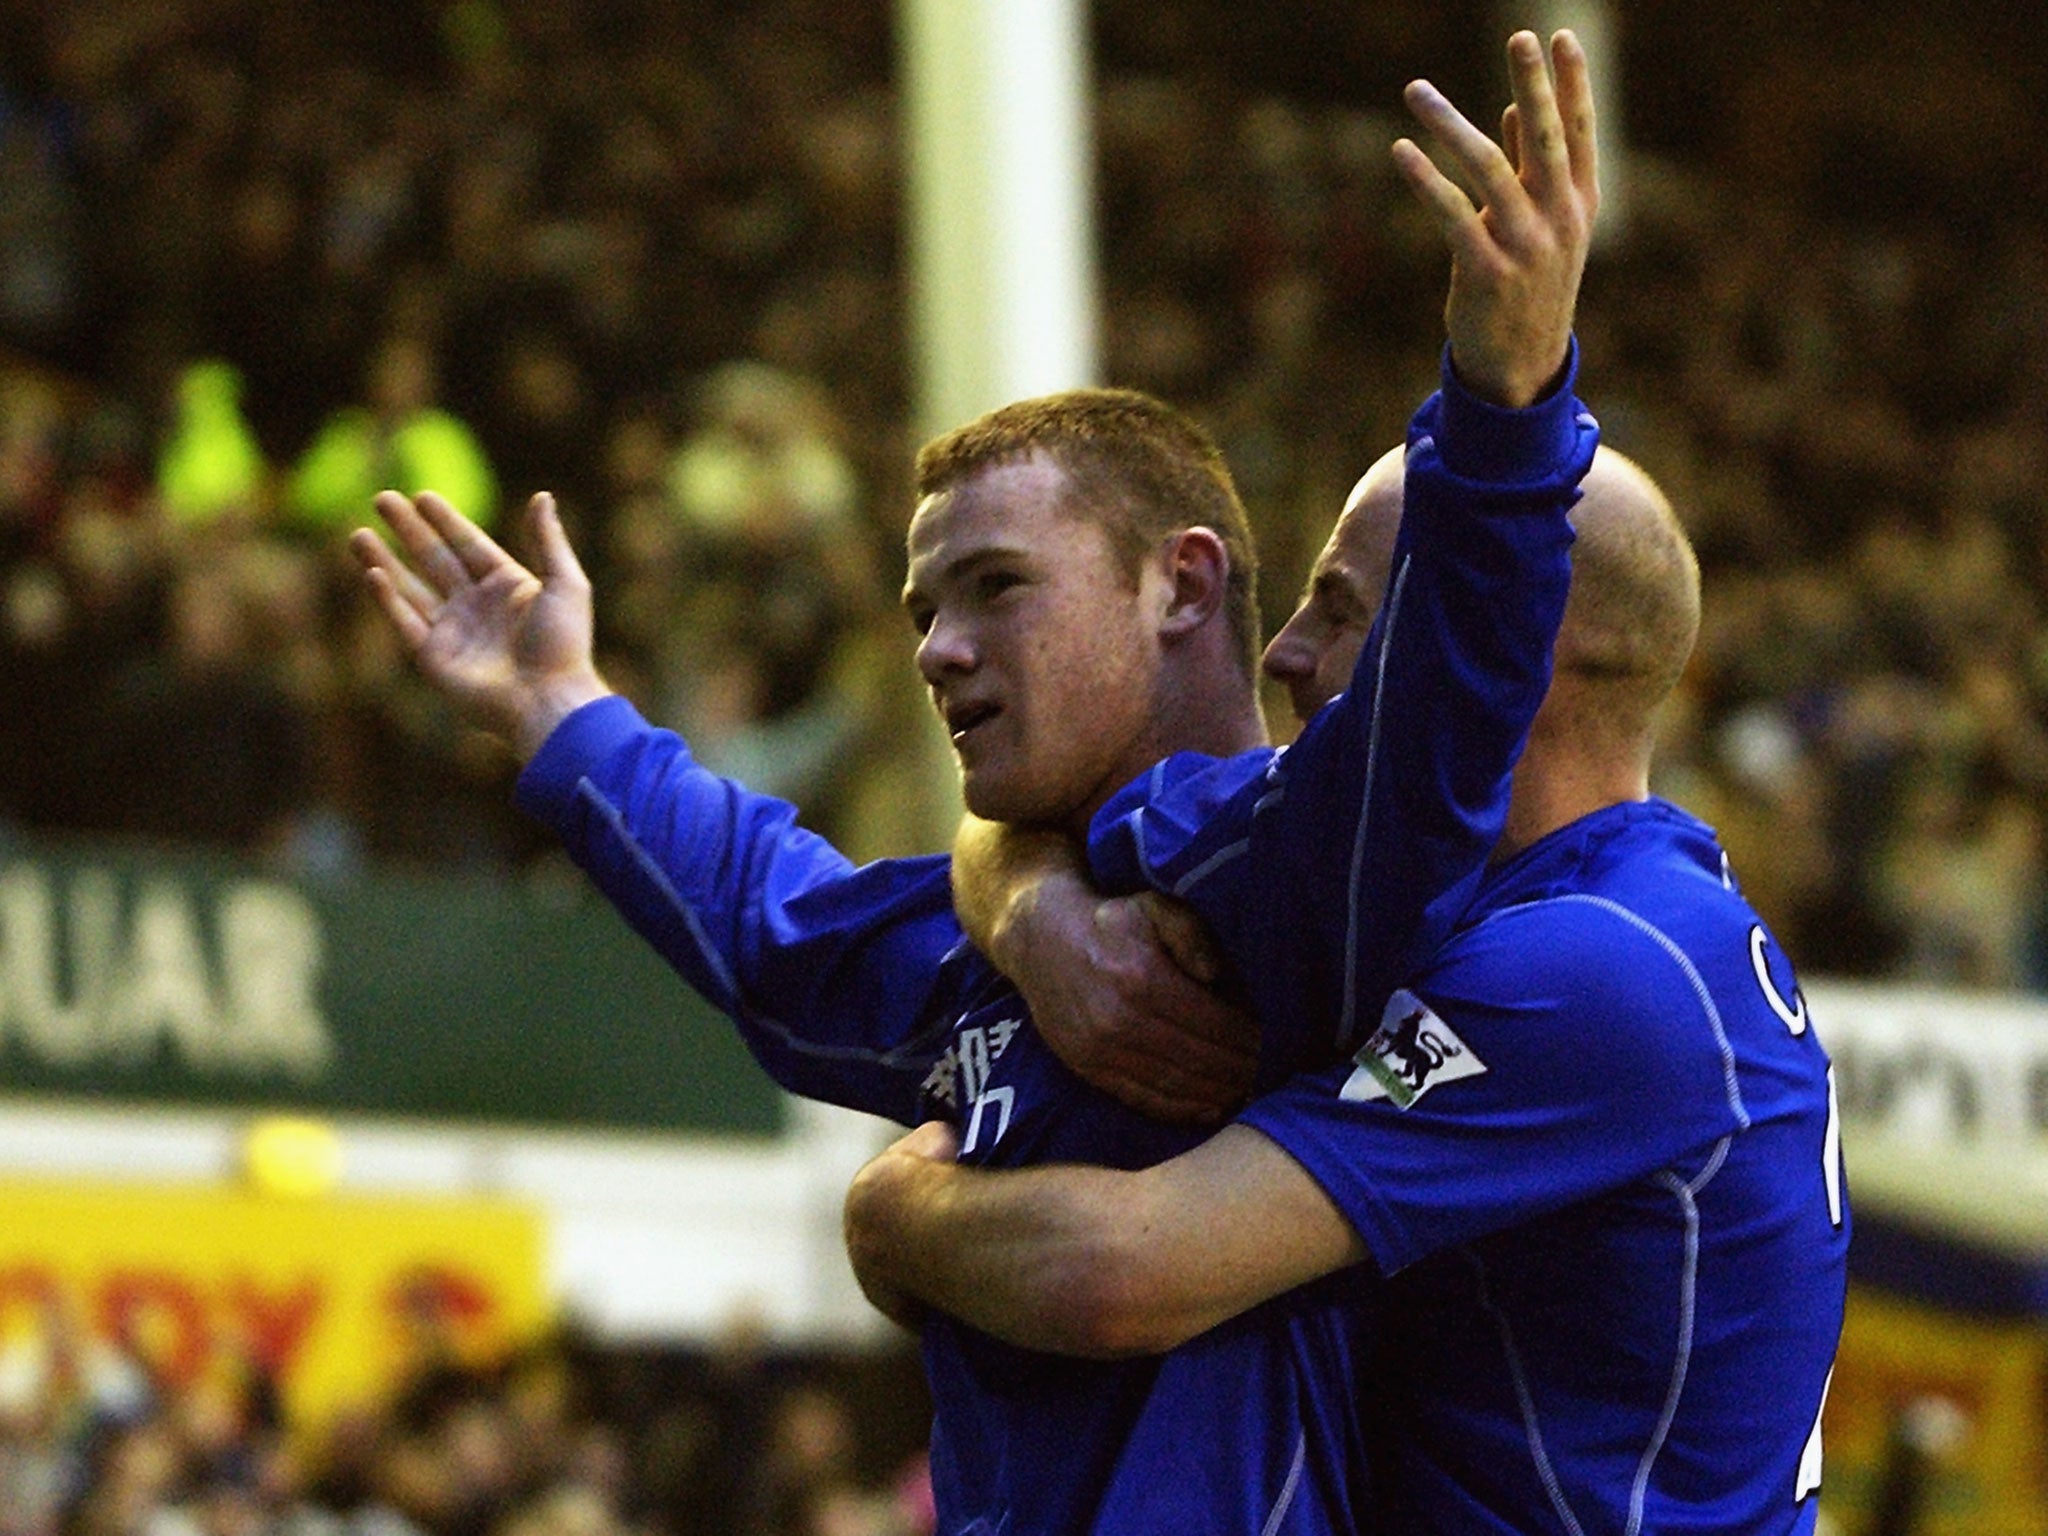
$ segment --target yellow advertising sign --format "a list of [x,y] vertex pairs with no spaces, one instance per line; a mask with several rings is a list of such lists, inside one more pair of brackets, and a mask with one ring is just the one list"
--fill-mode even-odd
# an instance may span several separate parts
[[0,1350],[89,1338],[124,1349],[174,1385],[249,1362],[273,1376],[295,1421],[304,1424],[340,1407],[375,1400],[430,1345],[485,1360],[533,1336],[547,1322],[541,1220],[527,1209],[499,1201],[357,1196],[289,1199],[223,1188],[0,1182]]

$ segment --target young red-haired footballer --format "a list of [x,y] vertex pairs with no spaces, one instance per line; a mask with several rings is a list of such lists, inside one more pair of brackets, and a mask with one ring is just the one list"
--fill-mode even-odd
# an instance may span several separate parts
[[[546,500],[535,509],[542,568],[529,573],[437,497],[379,499],[412,569],[367,530],[354,543],[374,594],[426,675],[530,757],[519,790],[623,912],[693,984],[730,1013],[762,1064],[791,1089],[910,1121],[939,1114],[956,1128],[964,1160],[992,1167],[1077,1160],[1137,1169],[1185,1151],[1197,1133],[1145,1118],[1059,1061],[1057,1018],[1035,1018],[1014,987],[961,939],[943,859],[852,867],[773,802],[711,775],[606,689],[590,661],[590,590]],[[1582,55],[1567,35],[1555,42],[1556,87],[1538,40],[1520,33],[1510,46],[1522,151],[1518,167],[1428,87],[1412,88],[1409,103],[1481,191],[1480,213],[1405,140],[1396,162],[1445,227],[1454,253],[1445,387],[1415,418],[1395,586],[1346,702],[1318,716],[1256,798],[1273,825],[1330,855],[1269,912],[1310,958],[1277,958],[1274,976],[1310,977],[1334,953],[1359,996],[1380,996],[1449,932],[1502,825],[1509,769],[1542,693],[1568,579],[1569,509],[1597,434],[1571,395],[1570,325],[1594,203],[1590,103]],[[969,809],[986,817],[1078,834],[1110,796],[1168,752],[1236,753],[1264,739],[1253,685],[1248,548],[1235,548],[1242,515],[1213,447],[1161,405],[1124,392],[1085,391],[997,411],[926,450],[904,601],[923,634],[918,663],[956,742]],[[936,1408],[932,1468],[943,1530],[1068,1533],[1092,1526],[1163,1372],[1156,1360],[1076,1361],[1017,1346],[938,1313],[922,1325]],[[1363,1444],[1347,1397],[1303,1398],[1355,1338],[1356,1315],[1333,1294],[1227,1351],[1188,1355],[1204,1402],[1256,1416],[1260,1426],[1204,1530],[1353,1530]],[[1257,985],[1264,1029],[1297,1040],[1335,990]]]
[[[1502,845],[1456,931],[1374,1000],[1341,950],[1317,954],[1297,936],[1303,888],[1348,854],[1345,822],[1286,822],[1280,811],[1329,769],[1260,750],[1210,765],[1178,759],[1104,808],[1089,840],[1094,875],[1111,891],[1151,887],[1193,904],[1260,1004],[1265,1054],[1308,1069],[1276,1085],[1203,1146],[1147,1169],[1056,1167],[990,1172],[955,1165],[952,1130],[925,1126],[865,1169],[848,1197],[848,1240],[864,1284],[893,1309],[916,1300],[1017,1345],[1118,1358],[1168,1350],[1098,1513],[1098,1531],[1211,1529],[1250,1519],[1246,1467],[1315,1482],[1323,1445],[1357,1435],[1373,1477],[1351,1495],[1360,1528],[1386,1533],[1811,1532],[1817,1517],[1821,1408],[1843,1316],[1849,1228],[1831,1074],[1787,960],[1740,893],[1711,829],[1647,791],[1653,714],[1683,670],[1699,624],[1698,568],[1670,506],[1642,471],[1603,448],[1585,478],[1554,676],[1514,775]],[[1308,597],[1265,655],[1315,732],[1390,625],[1427,463],[1411,451],[1384,459],[1366,479],[1318,562]],[[1056,874],[1023,880],[988,941],[1030,998],[1064,985],[1061,953],[1031,931],[1066,902],[1098,903]],[[1304,1010],[1275,1006],[1260,990],[1276,976],[1320,999]],[[1215,1393],[1233,1365],[1271,1390],[1253,1403]],[[1242,1369],[1261,1350],[1291,1357],[1291,1372]],[[1289,1352],[1286,1345],[1336,1317],[1349,1324]]]

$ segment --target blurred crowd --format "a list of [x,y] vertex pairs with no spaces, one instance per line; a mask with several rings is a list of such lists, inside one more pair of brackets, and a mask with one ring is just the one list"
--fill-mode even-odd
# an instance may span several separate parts
[[[540,851],[506,801],[508,764],[410,680],[337,547],[378,483],[453,485],[510,539],[529,490],[556,489],[597,585],[606,675],[720,767],[790,798],[859,855],[930,845],[937,792],[895,588],[910,455],[890,6],[882,0],[488,0],[306,7],[269,0],[3,0],[0,13],[0,625],[0,819],[24,826],[215,841],[314,873],[405,859],[516,869]],[[1620,17],[1609,222],[1586,287],[1583,386],[1613,442],[1665,482],[1702,551],[1708,596],[1701,650],[1669,718],[1658,787],[1722,825],[1738,874],[1808,972],[2047,987],[2048,591],[2048,228],[2032,145],[2048,93],[1995,12],[1937,34],[1829,3],[1786,17],[1746,3],[1712,29],[1680,5],[1645,4]],[[1268,623],[1283,614],[1350,481],[1399,431],[1435,372],[1444,261],[1439,236],[1391,177],[1400,79],[1426,65],[1462,100],[1498,97],[1492,7],[1304,4],[1253,17],[1218,0],[1099,0],[1096,117],[1108,376],[1188,407],[1223,440],[1263,540]],[[1827,39],[1830,68],[1799,65],[1799,40]]]
[[769,1351],[744,1327],[702,1350],[598,1348],[561,1336],[491,1363],[424,1360],[385,1401],[345,1412],[320,1425],[287,1425],[273,1384],[252,1371],[213,1370],[181,1381],[144,1367],[140,1351],[100,1339],[53,1351],[17,1337],[0,1354],[0,1536],[927,1536],[933,1525],[924,1447],[929,1414],[914,1353]]
[[0,756],[0,815],[30,826],[213,841],[322,873],[389,858],[505,869],[534,855],[534,836],[507,807],[508,765],[408,677],[339,547],[380,485],[433,486],[511,538],[527,492],[554,489],[600,588],[605,673],[716,765],[790,797],[862,854],[931,835],[899,790],[918,703],[892,591],[904,471],[885,8],[819,4],[733,15],[723,6],[182,4],[0,6],[0,335],[13,349],[0,383],[0,682],[12,723]]

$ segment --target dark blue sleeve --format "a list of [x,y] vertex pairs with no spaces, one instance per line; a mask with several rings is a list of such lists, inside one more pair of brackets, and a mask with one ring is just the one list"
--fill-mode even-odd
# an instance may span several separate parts
[[1261,1080],[1266,1086],[1353,1048],[1391,990],[1436,951],[1470,901],[1505,819],[1510,775],[1549,682],[1551,651],[1569,587],[1570,510],[1597,445],[1598,427],[1571,393],[1578,355],[1575,343],[1563,382],[1548,398],[1521,412],[1492,407],[1462,390],[1444,361],[1444,387],[1419,410],[1408,432],[1404,511],[1386,596],[1346,693],[1319,713],[1262,773],[1224,765],[1135,786],[1098,813],[1089,848],[1097,876],[1166,890],[1191,902],[1211,925],[1254,998],[1264,1026]]
[[559,726],[521,774],[516,793],[522,807],[556,832],[573,858],[628,921],[690,985],[735,1020],[750,1051],[777,1082],[796,1093],[912,1123],[923,1078],[944,1047],[948,1019],[939,1015],[935,986],[943,961],[965,941],[953,915],[948,862],[943,856],[854,866],[827,842],[797,826],[793,806],[714,775],[696,763],[678,735],[652,728],[624,699],[608,698],[579,709]]

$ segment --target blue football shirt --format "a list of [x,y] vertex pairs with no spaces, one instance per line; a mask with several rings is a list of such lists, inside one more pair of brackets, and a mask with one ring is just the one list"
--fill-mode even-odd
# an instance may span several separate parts
[[[790,1091],[906,1121],[940,1114],[961,1127],[963,1161],[996,1168],[1059,1160],[1138,1168],[1186,1150],[1195,1133],[1156,1125],[1074,1077],[1045,1046],[1018,994],[965,941],[951,911],[945,859],[891,860],[858,868],[796,824],[791,807],[706,772],[674,734],[651,729],[622,699],[590,704],[562,724],[522,774],[518,793],[632,924],[695,987],[732,1017],[757,1061]],[[1269,756],[1226,789],[1263,826],[1332,828],[1343,852],[1266,913],[1316,945],[1281,974],[1243,977],[1267,1024],[1261,1074],[1280,1081],[1316,1031],[1311,1019],[1345,987],[1317,969],[1332,954],[1369,987],[1435,950],[1470,899],[1505,812],[1507,776],[1548,681],[1549,653],[1568,587],[1569,509],[1598,433],[1566,388],[1528,412],[1494,411],[1447,382],[1411,428],[1407,508],[1396,553],[1396,590],[1367,644],[1354,687],[1287,754],[1301,776],[1268,775]],[[932,1472],[943,1531],[1021,1535],[1103,1529],[1350,1530],[1363,1471],[1349,1403],[1331,1394],[1309,1402],[1296,1386],[1307,1361],[1334,1361],[1359,1340],[1352,1276],[1259,1312],[1161,1361],[1084,1362],[1018,1349],[940,1316],[922,1338],[935,1403]],[[1101,1501],[1137,1462],[1129,1444],[1168,1371],[1199,1386],[1242,1454],[1194,1503],[1149,1511]],[[1162,770],[1156,784],[1235,772],[1183,762]]]
[[1391,1531],[1806,1531],[1815,1517],[1821,1406],[1843,1318],[1849,1221],[1830,1068],[1787,960],[1736,887],[1712,831],[1666,801],[1613,806],[1556,832],[1495,872],[1462,930],[1386,1009],[1380,1027],[1351,1060],[1281,1089],[1243,1117],[1295,1155],[1347,1214],[1389,1276],[1380,1319],[1391,1429],[1377,1445]]
[[[1781,1533],[1811,1530],[1820,1471],[1819,1417],[1843,1315],[1849,1221],[1830,1068],[1787,960],[1739,892],[1711,830],[1666,801],[1615,805],[1559,830],[1489,874],[1455,935],[1387,1003],[1356,1052],[1255,1102],[1242,1117],[1296,1157],[1358,1228],[1386,1279],[1361,1302],[1352,1326],[1374,1332],[1330,1360],[1297,1355],[1296,1389],[1310,1406],[1366,1394],[1350,1421],[1372,1461],[1372,1527],[1392,1532],[1687,1531]],[[1235,860],[1182,887],[1248,966],[1265,865]],[[1214,1411],[1169,1362],[1129,1443],[1166,1449],[1213,1430]],[[1202,863],[1234,830],[1180,806],[1175,823],[1200,830],[1179,847],[1154,840],[1154,854]]]

